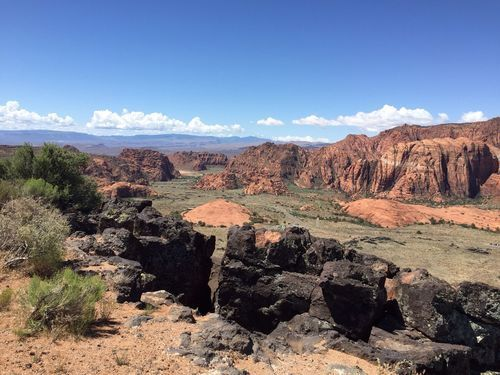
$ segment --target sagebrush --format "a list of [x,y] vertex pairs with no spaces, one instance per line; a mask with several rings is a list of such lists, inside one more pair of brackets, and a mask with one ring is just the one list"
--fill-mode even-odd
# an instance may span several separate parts
[[97,276],[82,276],[70,269],[65,269],[50,278],[45,280],[37,276],[32,278],[27,289],[20,299],[23,308],[26,314],[26,330],[31,334],[46,330],[57,333],[67,332],[76,335],[84,335],[96,319],[96,304],[103,298],[106,288],[105,283]]
[[7,288],[0,292],[0,312],[6,310],[7,310],[11,303],[13,295],[13,290],[9,288]]
[[50,275],[57,270],[62,260],[63,243],[69,232],[69,227],[67,221],[58,210],[32,198],[23,197],[8,202],[0,209],[0,254],[3,264],[12,267],[20,265],[27,265],[30,272],[45,276]]

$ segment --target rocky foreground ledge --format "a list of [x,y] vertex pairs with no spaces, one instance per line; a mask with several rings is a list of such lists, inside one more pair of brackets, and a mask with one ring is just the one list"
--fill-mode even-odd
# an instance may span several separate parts
[[[230,228],[226,251],[222,262],[218,288],[212,302],[209,283],[215,239],[194,231],[189,223],[170,217],[164,217],[152,207],[150,201],[129,202],[114,200],[105,204],[100,212],[84,217],[75,215],[70,218],[76,231],[67,242],[74,255],[71,264],[82,272],[102,274],[117,291],[119,302],[144,300],[152,304],[166,304],[178,302],[196,309],[201,313],[215,311],[197,333],[180,335],[180,347],[169,348],[167,352],[187,356],[199,365],[212,367],[225,363],[225,352],[234,351],[270,364],[274,356],[282,352],[315,353],[331,349],[337,349],[371,361],[397,365],[397,373],[466,374],[481,370],[495,370],[500,368],[500,290],[484,284],[468,282],[453,286],[421,269],[401,269],[392,263],[371,255],[362,254],[332,239],[314,238],[306,229],[291,227],[282,232],[272,232],[247,226]],[[189,312],[181,311],[189,320]]]

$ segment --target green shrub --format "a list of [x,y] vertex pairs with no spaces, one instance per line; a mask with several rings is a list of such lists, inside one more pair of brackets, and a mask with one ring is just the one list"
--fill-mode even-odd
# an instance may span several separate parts
[[45,144],[41,149],[33,163],[33,172],[32,177],[37,178],[41,178],[59,189],[60,193],[60,200],[59,205],[62,207],[73,206],[84,211],[93,209],[99,202],[99,196],[97,192],[97,186],[81,173],[88,163],[89,158],[86,154],[77,152],[62,148],[52,144]]
[[[88,164],[89,158],[86,154],[67,149],[51,144],[45,144],[36,155],[33,147],[27,144],[18,148],[6,167],[7,172],[0,172],[6,174],[11,179],[16,179],[34,181],[42,179],[51,186],[57,189],[56,204],[61,208],[74,207],[83,211],[89,211],[96,207],[100,202],[100,196],[97,191],[97,185],[82,173],[84,169]],[[47,193],[47,187],[42,187],[40,182],[36,183],[30,182],[30,188],[36,190],[39,194],[39,189],[42,189],[44,193]]]
[[9,179],[10,177],[11,164],[10,159],[4,158],[6,159],[0,159],[0,180]]
[[20,196],[20,192],[19,185],[14,181],[0,180],[0,207],[4,205],[7,202]]
[[69,227],[66,220],[57,209],[47,206],[32,198],[25,197],[13,200],[5,204],[0,211],[0,255],[6,265],[13,266],[20,264],[27,263],[30,272],[45,276],[50,275],[57,270],[62,259],[62,253],[63,243],[69,232]]
[[27,179],[24,183],[21,189],[23,195],[32,197],[39,198],[49,203],[53,203],[57,202],[60,196],[57,187],[54,186],[42,179]]
[[9,288],[5,288],[0,294],[0,312],[6,310],[9,306],[12,300],[13,294],[13,290]]
[[28,179],[33,177],[33,170],[35,155],[33,147],[29,144],[25,144],[16,150],[14,155],[10,161],[10,177],[16,179]]
[[106,288],[104,282],[97,276],[90,277],[79,275],[70,269],[65,269],[49,279],[44,280],[36,276],[32,278],[26,291],[21,297],[21,303],[27,316],[25,329],[32,334],[46,330],[58,333],[65,332],[77,335],[85,334],[96,319],[96,303],[102,299]]

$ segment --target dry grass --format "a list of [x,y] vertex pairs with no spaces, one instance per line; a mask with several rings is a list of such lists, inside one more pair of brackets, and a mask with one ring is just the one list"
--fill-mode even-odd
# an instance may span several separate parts
[[[263,218],[265,223],[256,225],[275,229],[294,224],[306,227],[316,236],[335,238],[342,242],[353,241],[358,250],[385,258],[403,267],[418,268],[427,268],[431,273],[452,283],[460,282],[465,280],[483,282],[500,287],[500,271],[496,265],[500,263],[500,240],[497,233],[447,224],[429,225],[414,225],[392,229],[379,228],[361,223],[346,215],[335,200],[345,198],[328,191],[301,189],[292,187],[290,196],[275,196],[271,195],[247,196],[240,190],[216,191],[200,191],[192,188],[196,179],[188,177],[154,185],[161,196],[154,201],[154,206],[165,214],[188,210],[215,199],[223,198],[243,205]],[[203,226],[195,226],[199,232],[217,236],[215,262],[222,256],[225,246],[227,228],[218,228]],[[306,211],[299,210],[305,205],[309,205]],[[479,253],[470,249],[480,249]]]

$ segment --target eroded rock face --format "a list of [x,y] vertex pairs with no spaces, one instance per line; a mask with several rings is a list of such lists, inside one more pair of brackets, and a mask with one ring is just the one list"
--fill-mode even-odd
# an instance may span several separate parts
[[174,167],[167,156],[157,151],[142,149],[124,149],[117,157],[107,156],[93,156],[89,165],[85,170],[85,174],[89,175],[95,179],[99,186],[106,186],[118,182],[125,182],[140,185],[149,185],[150,182],[157,181],[168,181],[179,176],[179,172]]
[[307,151],[298,146],[289,144],[283,145],[277,145],[269,142],[255,147],[250,147],[245,151],[230,161],[222,174],[218,175],[205,175],[197,186],[205,190],[209,187],[216,189],[229,188],[229,184],[224,183],[229,177],[236,182],[236,187],[245,187],[248,194],[258,194],[264,192],[274,194],[284,194],[287,190],[285,181],[292,181],[297,175],[299,170],[305,163],[307,156]]
[[439,139],[427,140],[398,144],[390,148],[382,155],[377,164],[370,189],[371,192],[377,194],[386,193],[388,197],[396,198],[429,197],[433,198],[451,196],[472,198],[478,195],[481,186],[491,174],[498,172],[498,160],[485,143],[478,143],[462,138],[455,139],[445,138]]
[[176,152],[168,156],[170,160],[177,170],[186,169],[198,171],[206,170],[208,166],[224,166],[228,163],[228,159],[226,155],[222,153],[198,152],[188,151],[184,151],[180,152]]
[[168,181],[179,176],[178,172],[165,154],[157,151],[142,149],[133,149],[127,148],[122,150],[118,157],[127,163],[131,168],[141,170],[148,180],[149,181]]
[[352,195],[372,194],[383,197],[410,199],[416,197],[436,198],[457,197],[474,197],[478,195],[481,186],[490,175],[498,171],[498,159],[487,144],[462,138],[455,139],[441,138],[400,143],[386,147],[382,153],[378,153],[369,137],[357,137],[355,142],[342,141],[331,146],[327,146],[311,156],[306,167],[300,175],[297,184],[306,187],[320,186],[339,190]]
[[238,184],[236,174],[225,171],[217,174],[208,174],[202,177],[195,186],[197,188],[203,190],[215,190],[238,189]]
[[86,259],[98,263],[121,262],[125,264],[123,275],[115,274],[113,278],[121,280],[120,300],[138,301],[142,292],[160,290],[164,290],[176,296],[179,302],[204,311],[211,309],[210,290],[208,284],[212,263],[211,258],[215,245],[215,238],[205,236],[193,230],[190,223],[171,217],[164,217],[151,206],[151,201],[132,201],[110,200],[104,206],[98,216],[97,234],[77,237],[72,239],[75,247],[91,257]]
[[481,187],[481,196],[488,197],[492,198],[494,201],[500,203],[500,173],[496,173],[491,175]]
[[385,131],[374,137],[363,135],[350,135],[343,140],[316,150],[306,150],[294,145],[275,145],[267,143],[257,147],[252,147],[232,160],[221,174],[206,175],[197,186],[203,189],[216,189],[236,187],[244,187],[247,194],[269,193],[274,194],[287,194],[286,183],[293,183],[301,187],[335,189],[353,196],[371,195],[407,199],[418,197],[438,200],[453,197],[477,197],[483,184],[488,195],[498,196],[499,185],[493,180],[485,184],[490,176],[499,171],[500,117],[485,122],[469,124],[451,124],[427,127],[406,125]]
[[149,197],[156,196],[157,192],[149,186],[127,182],[116,182],[109,185],[102,186],[99,190],[102,195],[109,198],[120,198],[143,197]]

